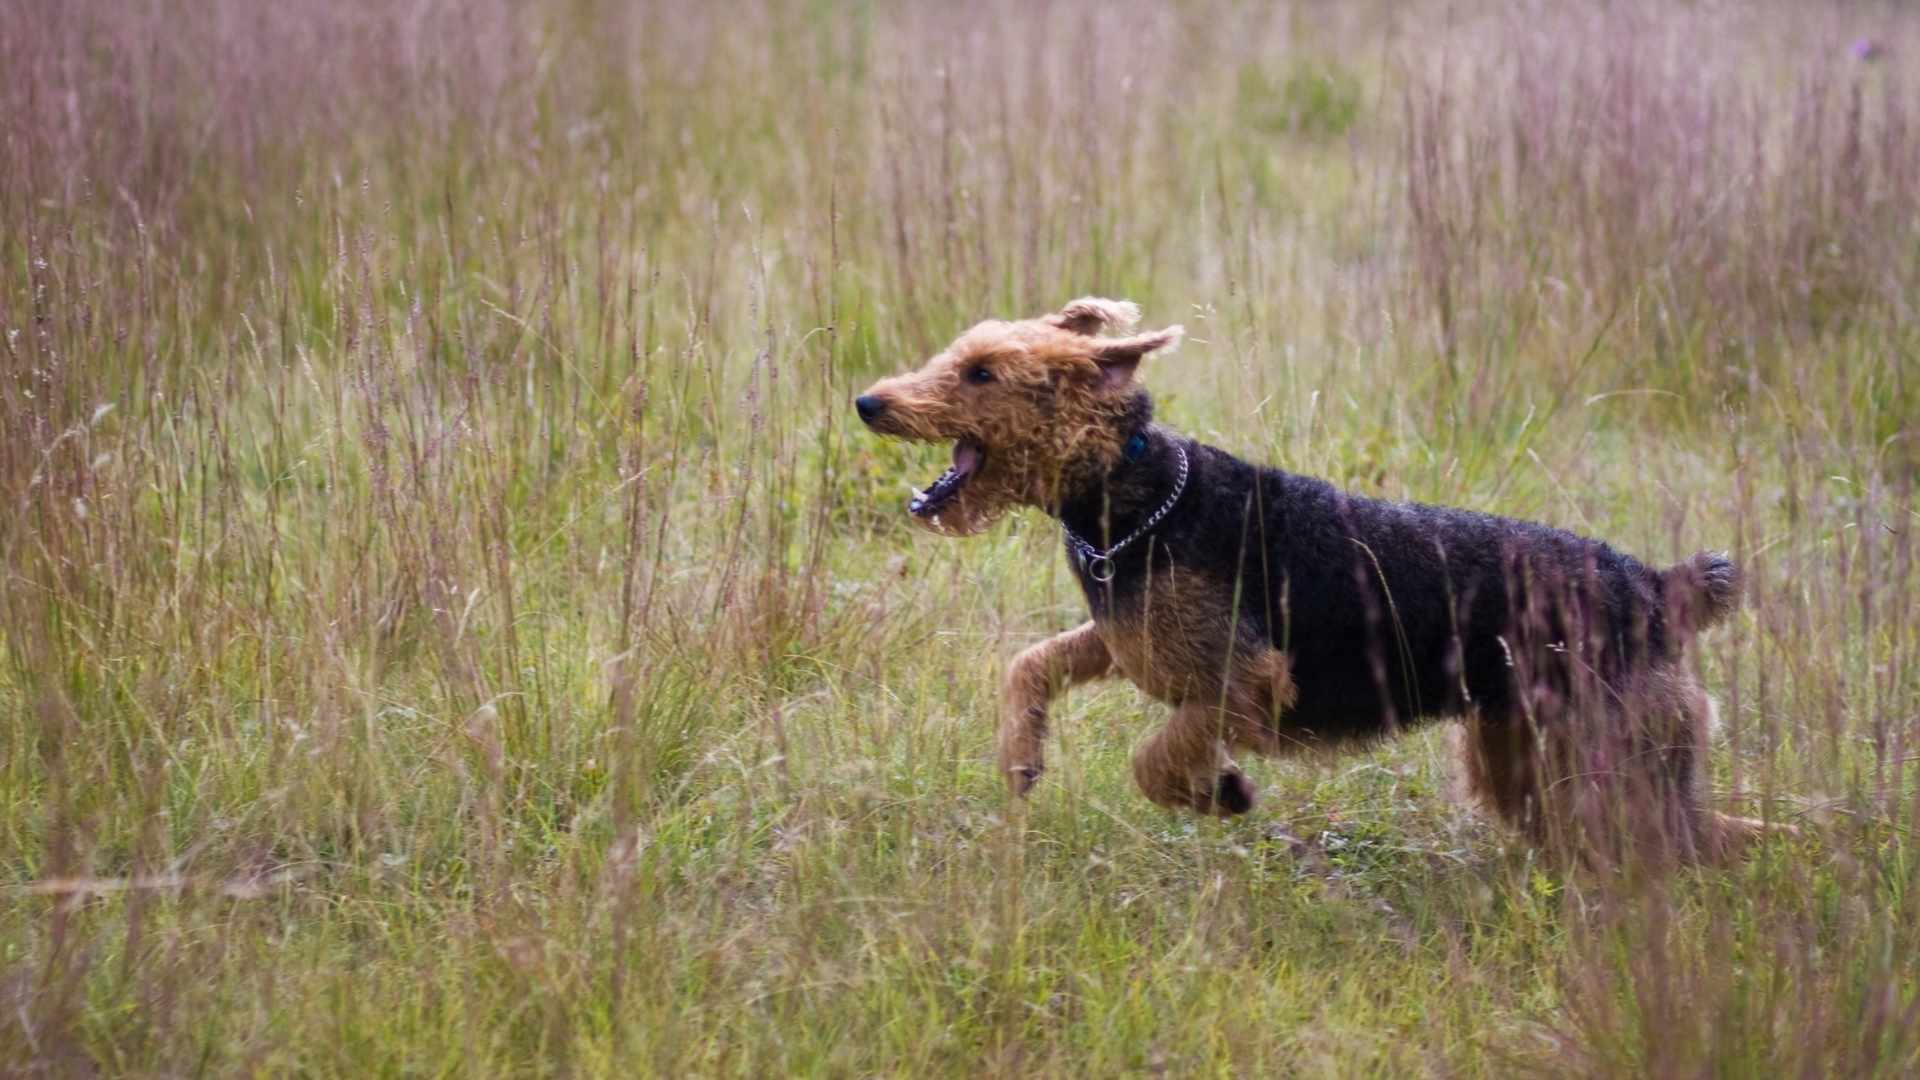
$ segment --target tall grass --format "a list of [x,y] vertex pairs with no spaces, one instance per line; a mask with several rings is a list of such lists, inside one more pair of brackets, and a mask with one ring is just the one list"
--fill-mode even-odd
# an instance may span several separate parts
[[[1488,338],[1505,339],[1542,319],[1618,314],[1647,346],[1646,376],[1665,385],[1703,373],[1713,387],[1738,389],[1749,366],[1781,380],[1805,365],[1793,354],[1856,327],[1910,326],[1920,237],[1920,146],[1913,137],[1915,86],[1901,71],[1851,56],[1829,27],[1781,14],[1778,29],[1801,35],[1809,50],[1763,65],[1748,51],[1713,47],[1715,36],[1738,31],[1709,15],[1611,7],[1495,20],[1484,49],[1449,50],[1403,92],[1407,198],[1415,249],[1412,265],[1436,323],[1438,347],[1450,357]],[[1890,413],[1912,415],[1911,388],[1900,382]],[[1709,371],[1684,361],[1706,358]]]
[[[27,3],[0,10],[0,552],[0,1063],[23,1073],[1270,1071],[1910,1073],[1917,1065],[1915,570],[1916,86],[1901,71],[1920,28],[1896,8],[1529,10],[990,4],[970,8],[396,3]],[[1747,611],[1699,654],[1725,721],[1714,749],[1714,802],[1803,827],[1743,864],[1640,881],[1558,872],[1449,796],[1440,736],[1426,733],[1336,765],[1266,765],[1261,811],[1229,825],[1164,817],[1129,790],[1126,753],[1158,711],[1124,685],[1080,693],[1060,710],[1057,767],[1028,807],[1005,802],[988,748],[1000,657],[1082,617],[1049,523],[1029,517],[965,545],[913,535],[897,510],[930,455],[849,429],[846,400],[873,375],[906,367],[976,316],[1033,313],[1086,292],[1129,296],[1199,340],[1149,374],[1166,421],[1226,447],[1367,491],[1550,519],[1659,560],[1726,545],[1750,572]]]

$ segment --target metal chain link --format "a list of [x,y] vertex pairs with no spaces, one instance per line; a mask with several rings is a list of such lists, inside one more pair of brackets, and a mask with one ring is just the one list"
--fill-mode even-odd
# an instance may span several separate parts
[[1179,457],[1178,474],[1174,490],[1164,503],[1144,522],[1123,539],[1104,551],[1097,548],[1063,524],[1063,530],[1086,572],[1096,581],[1103,583],[1111,581],[1116,571],[1113,560],[1121,551],[1147,534],[1171,511],[1182,495],[1188,479],[1189,459],[1183,444],[1175,443]]

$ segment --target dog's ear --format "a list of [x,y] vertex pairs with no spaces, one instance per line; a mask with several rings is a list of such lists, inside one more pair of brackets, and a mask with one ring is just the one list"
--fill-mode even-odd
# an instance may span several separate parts
[[1103,385],[1109,389],[1119,389],[1130,383],[1141,360],[1152,353],[1174,346],[1181,340],[1184,331],[1182,326],[1177,325],[1161,330],[1123,338],[1101,341],[1092,354],[1100,370]]
[[1058,312],[1045,317],[1044,321],[1050,325],[1078,334],[1092,335],[1104,328],[1124,329],[1135,324],[1139,318],[1139,309],[1133,302],[1093,297],[1084,297],[1070,302]]

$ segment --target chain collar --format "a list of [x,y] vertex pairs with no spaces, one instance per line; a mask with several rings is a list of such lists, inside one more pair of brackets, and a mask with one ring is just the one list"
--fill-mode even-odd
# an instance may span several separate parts
[[1114,557],[1147,534],[1171,511],[1182,495],[1188,479],[1189,461],[1184,445],[1176,441],[1175,448],[1179,456],[1178,473],[1174,490],[1160,507],[1140,525],[1124,538],[1103,552],[1062,523],[1063,531],[1072,551],[1082,567],[1092,579],[1103,584],[1112,581],[1116,572]]

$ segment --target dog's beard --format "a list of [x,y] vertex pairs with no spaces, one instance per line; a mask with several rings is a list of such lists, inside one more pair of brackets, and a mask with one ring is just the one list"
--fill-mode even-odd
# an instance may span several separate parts
[[1005,512],[1005,505],[991,505],[971,493],[956,498],[938,511],[928,515],[912,515],[912,521],[922,528],[940,535],[956,538],[976,535],[990,528]]

